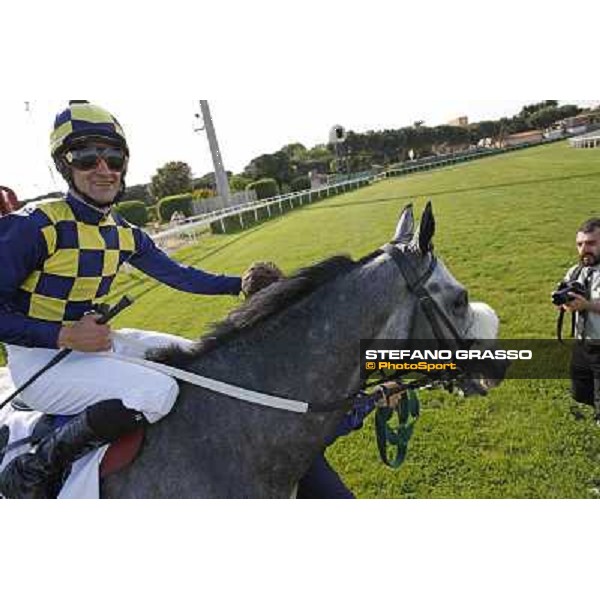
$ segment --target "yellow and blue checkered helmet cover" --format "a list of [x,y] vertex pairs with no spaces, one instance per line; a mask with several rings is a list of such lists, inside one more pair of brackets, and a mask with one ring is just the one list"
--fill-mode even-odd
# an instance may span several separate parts
[[116,118],[103,108],[85,101],[71,101],[69,107],[61,112],[56,116],[53,129],[50,136],[51,155],[55,157],[58,153],[67,148],[72,142],[89,137],[95,137],[115,141],[128,152],[124,131]]

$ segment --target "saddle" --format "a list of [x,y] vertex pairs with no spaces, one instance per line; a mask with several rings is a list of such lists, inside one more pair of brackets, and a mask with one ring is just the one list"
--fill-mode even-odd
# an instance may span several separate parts
[[[105,454],[100,466],[100,479],[104,478],[122,470],[134,461],[141,449],[144,438],[144,428],[140,428],[112,443]],[[31,434],[29,441],[33,444],[37,443],[56,429],[64,425],[70,420],[71,416],[43,415],[36,424]],[[0,457],[2,457],[8,445],[9,437],[9,428],[5,426],[0,429]],[[15,410],[26,412],[32,410],[23,404],[16,401],[11,404]]]
[[122,470],[134,461],[141,449],[144,439],[144,428],[140,428],[129,434],[121,438],[116,442],[110,445],[101,463],[100,470],[100,475],[101,479],[118,472]]

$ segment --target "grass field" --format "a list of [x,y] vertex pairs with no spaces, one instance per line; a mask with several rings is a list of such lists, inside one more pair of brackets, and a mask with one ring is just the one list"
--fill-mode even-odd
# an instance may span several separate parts
[[[427,198],[433,199],[438,228],[435,248],[455,275],[468,287],[472,298],[486,301],[499,312],[503,338],[552,338],[556,315],[549,302],[550,291],[575,259],[574,238],[577,225],[600,210],[600,150],[573,150],[562,142],[450,168],[387,181],[304,208],[240,234],[204,237],[197,245],[178,252],[177,259],[216,272],[239,273],[254,260],[272,259],[288,272],[332,254],[348,253],[357,258],[390,239],[401,207],[411,201],[420,212]],[[568,381],[508,381],[486,398],[463,400],[439,393],[422,394],[423,410],[403,469],[392,472],[379,462],[371,420],[363,430],[339,441],[327,454],[359,497],[382,498],[586,498],[600,495],[600,429],[592,423],[589,408],[576,409],[568,395]],[[114,298],[127,291],[139,299],[115,325],[152,328],[194,337],[236,305],[236,299],[196,297],[173,291],[136,274],[120,276]]]

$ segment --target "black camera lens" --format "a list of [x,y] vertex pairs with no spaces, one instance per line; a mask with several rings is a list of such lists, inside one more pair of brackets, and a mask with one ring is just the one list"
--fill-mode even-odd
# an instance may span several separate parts
[[557,290],[552,293],[552,303],[557,306],[561,306],[570,302],[574,299],[573,294],[586,297],[586,290],[584,285],[578,281],[574,281],[568,283],[562,282],[559,286]]
[[561,306],[567,303],[568,299],[567,296],[563,290],[559,290],[561,291],[556,291],[552,293],[552,303],[557,306]]

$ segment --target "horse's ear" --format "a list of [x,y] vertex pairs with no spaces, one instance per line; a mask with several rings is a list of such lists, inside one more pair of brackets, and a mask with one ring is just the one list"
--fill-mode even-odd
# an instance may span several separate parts
[[415,223],[414,220],[412,204],[408,204],[403,210],[400,216],[399,220],[393,240],[392,242],[408,244],[413,239]]
[[419,249],[424,254],[432,250],[433,247],[432,242],[435,232],[435,216],[434,218],[431,202],[428,202],[422,216],[420,225],[419,240]]

